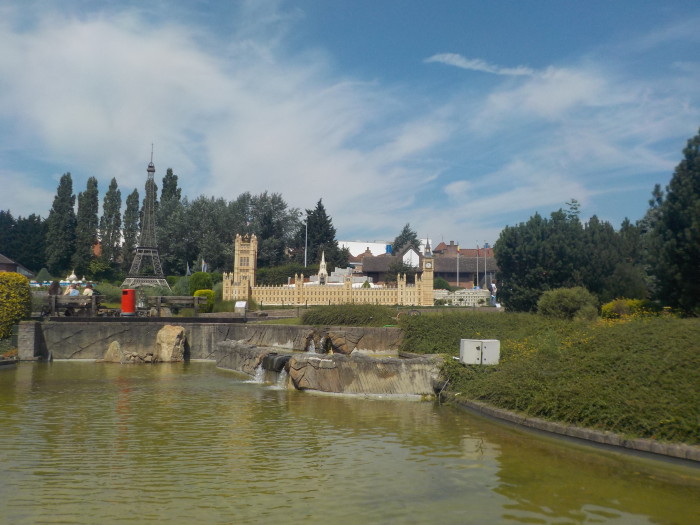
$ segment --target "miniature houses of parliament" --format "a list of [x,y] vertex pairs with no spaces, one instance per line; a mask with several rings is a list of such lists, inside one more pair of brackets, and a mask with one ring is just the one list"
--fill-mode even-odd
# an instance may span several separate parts
[[352,276],[346,275],[341,284],[327,284],[327,273],[325,258],[321,262],[318,281],[313,283],[304,282],[304,274],[295,274],[288,285],[276,286],[256,286],[255,279],[258,240],[255,235],[244,235],[236,234],[234,248],[234,268],[232,273],[225,273],[223,277],[223,299],[228,301],[233,300],[253,300],[261,304],[272,305],[313,305],[356,304],[432,306],[434,301],[433,294],[433,258],[428,249],[420,258],[421,273],[415,277],[415,284],[407,284],[405,275],[398,275],[396,287],[353,287]]

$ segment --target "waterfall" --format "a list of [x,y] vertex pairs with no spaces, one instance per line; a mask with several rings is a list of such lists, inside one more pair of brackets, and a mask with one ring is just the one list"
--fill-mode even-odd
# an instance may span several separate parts
[[277,380],[275,384],[272,388],[276,390],[286,390],[287,388],[288,373],[286,369],[282,369],[278,374]]
[[265,377],[265,371],[262,365],[258,365],[258,366],[255,370],[254,379],[250,382],[259,383],[264,383]]
[[306,348],[306,352],[313,353],[315,353],[315,344],[313,339],[310,339],[308,343]]

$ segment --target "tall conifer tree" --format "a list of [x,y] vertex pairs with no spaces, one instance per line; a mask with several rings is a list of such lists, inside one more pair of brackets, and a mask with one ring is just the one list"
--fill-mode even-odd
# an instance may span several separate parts
[[700,315],[700,133],[689,140],[683,152],[684,158],[676,168],[664,196],[657,187],[655,193],[655,200],[651,203],[654,216],[651,243],[654,248],[650,253],[652,264],[652,272],[656,276],[657,295],[665,304],[678,308],[689,314]]
[[66,173],[61,177],[47,222],[46,257],[48,269],[55,275],[59,275],[70,268],[72,256],[75,250],[76,224],[76,218],[74,209],[75,201],[75,195],[73,194],[71,173]]
[[90,262],[95,256],[93,251],[98,239],[98,212],[99,204],[98,183],[96,177],[90,177],[87,182],[86,190],[78,195],[78,209],[77,218],[75,251],[72,259],[73,263],[73,267],[79,275],[83,275],[88,271]]
[[122,251],[122,268],[126,270],[130,268],[134,252],[138,241],[139,231],[139,221],[140,211],[139,194],[136,188],[126,199],[126,206],[124,214],[123,229],[123,237],[124,239]]
[[121,194],[116,179],[112,178],[109,188],[105,195],[103,202],[103,213],[100,222],[100,236],[102,251],[102,259],[108,263],[112,263],[117,261],[119,255],[121,238]]

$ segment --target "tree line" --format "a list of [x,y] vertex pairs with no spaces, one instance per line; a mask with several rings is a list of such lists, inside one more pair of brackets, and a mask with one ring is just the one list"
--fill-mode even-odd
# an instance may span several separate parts
[[[314,209],[306,209],[304,213],[286,203],[281,194],[265,192],[255,195],[245,191],[232,201],[202,195],[193,200],[183,197],[177,177],[169,167],[162,181],[160,196],[155,205],[157,243],[164,272],[169,275],[184,275],[188,268],[222,272],[232,270],[234,236],[238,233],[256,234],[259,241],[259,267],[273,267],[293,263],[302,264],[306,261],[309,266],[317,265],[323,251],[330,266],[348,266],[349,251],[339,248],[332,220],[320,199]],[[100,216],[98,182],[95,177],[89,177],[85,191],[74,194],[71,173],[65,173],[60,179],[48,217],[44,219],[36,214],[15,218],[9,210],[0,210],[0,252],[35,272],[45,267],[52,276],[63,276],[72,271],[91,279],[119,281],[128,272],[139,238],[143,207],[137,188],[127,195],[122,212],[122,194],[116,179],[112,179],[102,201],[102,212]]]
[[658,183],[653,191],[648,210],[643,218],[634,223],[626,219],[617,231],[610,223],[593,216],[585,223],[580,220],[579,204],[573,199],[567,208],[554,211],[548,219],[536,213],[526,222],[504,228],[494,246],[494,252],[499,271],[499,299],[512,311],[534,311],[542,293],[557,288],[583,286],[596,295],[602,304],[616,298],[652,299],[690,315],[698,315],[700,310],[700,133],[688,141],[681,160],[664,192]]

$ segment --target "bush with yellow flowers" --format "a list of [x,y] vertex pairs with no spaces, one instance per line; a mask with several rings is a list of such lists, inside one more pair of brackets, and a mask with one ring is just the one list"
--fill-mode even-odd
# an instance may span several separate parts
[[25,276],[12,272],[0,272],[0,339],[6,338],[10,336],[12,332],[12,327],[22,319],[29,316],[31,312],[31,293],[29,285],[29,281]]

